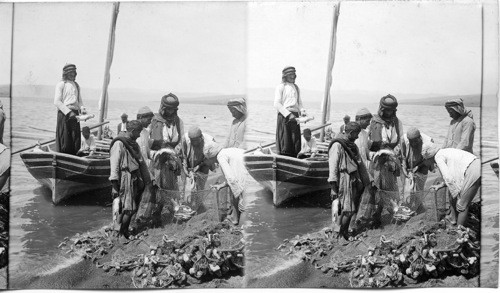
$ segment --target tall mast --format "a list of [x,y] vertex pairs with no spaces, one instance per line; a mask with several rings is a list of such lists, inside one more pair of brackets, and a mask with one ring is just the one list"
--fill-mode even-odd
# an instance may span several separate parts
[[[329,116],[331,104],[330,95],[330,90],[332,83],[332,72],[335,59],[336,41],[336,34],[338,18],[339,18],[340,2],[336,2],[334,5],[331,34],[329,50],[328,65],[326,75],[325,91],[323,100],[322,105],[322,117],[321,124],[325,125]],[[320,140],[324,141],[325,132],[325,128],[321,128]]]
[[[103,122],[107,115],[108,99],[108,87],[110,80],[110,69],[112,62],[115,42],[115,38],[116,24],[119,10],[120,2],[114,2],[113,7],[112,16],[109,35],[107,52],[106,63],[104,78],[102,92],[99,103],[99,123]],[[98,139],[102,139],[102,125],[98,131]]]

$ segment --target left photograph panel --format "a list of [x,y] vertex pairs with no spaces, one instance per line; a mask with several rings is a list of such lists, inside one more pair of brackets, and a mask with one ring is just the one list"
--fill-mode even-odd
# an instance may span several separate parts
[[244,286],[244,266],[245,260],[241,213],[244,209],[243,195],[245,170],[243,163],[244,137],[247,113],[246,84],[246,3],[226,2],[74,3],[18,3],[1,6],[11,23],[12,41],[11,73],[7,72],[4,84],[11,80],[11,93],[2,91],[4,109],[10,109],[9,94],[15,118],[12,122],[12,196],[10,200],[10,241],[8,287],[14,289],[218,288],[236,288]]
[[10,111],[11,105],[11,63],[12,41],[12,4],[1,4],[0,5],[0,64],[3,64],[0,68],[0,289],[7,289],[8,267],[9,215],[10,181],[11,148],[11,140],[10,131],[11,125],[10,121],[11,117]]

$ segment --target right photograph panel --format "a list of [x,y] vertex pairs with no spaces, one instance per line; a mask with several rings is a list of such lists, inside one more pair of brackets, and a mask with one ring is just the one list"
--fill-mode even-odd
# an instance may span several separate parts
[[249,118],[245,140],[252,151],[245,156],[245,164],[253,180],[248,182],[246,241],[246,283],[248,287],[380,288],[393,287],[496,287],[498,279],[498,143],[497,127],[498,51],[497,8],[489,4],[394,2],[344,2],[336,3],[249,3],[248,26],[248,76]]

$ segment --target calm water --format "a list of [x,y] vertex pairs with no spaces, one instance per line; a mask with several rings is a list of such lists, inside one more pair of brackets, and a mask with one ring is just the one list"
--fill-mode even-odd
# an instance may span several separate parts
[[[110,219],[110,208],[99,198],[108,196],[98,193],[83,201],[70,201],[60,206],[51,205],[50,191],[42,187],[27,171],[19,157],[15,155],[12,161],[12,185],[11,202],[10,281],[16,284],[22,284],[24,278],[28,278],[32,275],[55,270],[74,261],[58,253],[57,245],[65,237],[95,229],[108,223]],[[283,255],[273,250],[285,239],[318,230],[330,223],[330,210],[309,202],[295,202],[292,207],[276,209],[272,204],[271,194],[265,191],[254,181],[250,179],[248,213],[246,227],[247,248],[248,254],[247,273],[251,275],[264,275],[295,263],[297,259],[283,259]],[[482,268],[481,281],[483,286],[496,285],[498,273],[498,179],[488,165],[484,165],[482,177],[483,182],[482,191],[483,209]],[[45,140],[54,137],[51,132],[41,131],[33,128],[54,130],[56,113],[50,100],[30,99],[15,99],[12,107],[16,115],[12,127],[14,135],[12,150],[16,150],[34,143],[34,139]],[[438,144],[442,144],[450,120],[443,107],[402,105],[397,112],[405,127],[416,126],[423,132],[432,136]],[[190,105],[181,103],[179,114],[184,120],[187,129],[193,124],[199,125],[219,141],[223,141],[229,127],[231,117],[225,106]],[[250,114],[247,137],[249,147],[274,141],[276,116],[271,104],[250,103]],[[125,102],[117,103],[111,101],[109,108],[110,128],[115,131],[121,113],[126,111],[131,119],[140,107],[146,105],[156,112],[160,102]],[[492,142],[497,141],[497,120],[496,111],[483,108],[483,141]],[[342,122],[340,118],[347,114],[353,117],[359,107],[367,107],[374,112],[378,105],[359,105],[337,104],[332,112],[333,128],[337,132]],[[484,147],[480,150],[479,143],[475,143],[474,154],[482,154],[483,160],[497,157],[497,148]],[[317,119],[307,124],[311,128],[320,124],[320,113],[311,106],[309,112]],[[97,101],[88,101],[91,113],[97,113]],[[472,108],[478,128],[479,128],[480,108]],[[474,142],[479,142],[480,133],[477,129]]]
[[[63,205],[54,206],[51,201],[51,192],[39,184],[28,172],[18,155],[14,155],[12,162],[12,183],[10,225],[11,238],[10,243],[10,278],[11,284],[18,285],[33,275],[52,271],[76,261],[60,254],[57,245],[66,237],[70,237],[76,234],[96,229],[110,222],[111,216],[111,209],[105,205],[109,195],[98,192],[89,196],[84,200],[70,200]],[[43,141],[54,137],[53,133],[36,129],[55,130],[56,119],[56,112],[51,100],[26,98],[16,98],[13,103],[13,110],[16,114],[13,124],[13,147],[14,151],[33,144],[38,139]],[[222,142],[228,131],[232,118],[226,106],[196,105],[180,104],[179,116],[184,120],[186,132],[191,125],[199,125],[203,131],[212,135],[217,141]],[[160,101],[144,102],[136,101],[116,102],[110,101],[109,112],[110,127],[115,132],[122,112],[128,113],[130,120],[135,117],[138,109],[143,106],[149,106],[155,113],[158,109]],[[91,113],[97,114],[97,101],[86,101]],[[92,120],[87,124],[95,124],[96,119]],[[18,137],[26,137],[29,132],[31,139]]]
[[[331,215],[330,210],[309,202],[295,202],[293,207],[283,208],[274,208],[272,204],[272,194],[266,191],[255,181],[251,180],[250,187],[251,193],[249,201],[249,226],[246,230],[247,234],[247,274],[254,276],[265,275],[295,263],[299,260],[293,258],[283,259],[283,254],[273,250],[285,239],[319,230],[330,223]],[[498,185],[498,180],[488,164],[483,167],[482,183],[483,204],[482,257],[482,265],[481,284],[485,286],[496,284],[498,272]],[[432,136],[437,144],[443,145],[450,119],[444,107],[401,105],[398,109],[398,114],[406,130],[411,126],[419,127],[420,131]],[[246,138],[250,147],[275,141],[276,115],[271,103],[266,104],[262,102],[250,104],[249,113],[260,113],[249,117],[249,125]],[[375,113],[378,104],[369,105],[351,104],[335,104],[331,117],[334,131],[338,131],[343,122],[341,118],[348,113],[353,119],[358,108],[366,107]],[[491,141],[497,141],[497,124],[496,111],[484,109],[484,140]],[[480,152],[479,140],[480,136],[479,126],[480,108],[470,108],[473,112],[477,126],[475,137],[474,153],[479,156]],[[320,125],[321,118],[318,106],[316,111],[310,106],[308,112],[317,119],[310,122],[305,126],[312,128]],[[497,148],[482,148],[484,160],[497,157]]]

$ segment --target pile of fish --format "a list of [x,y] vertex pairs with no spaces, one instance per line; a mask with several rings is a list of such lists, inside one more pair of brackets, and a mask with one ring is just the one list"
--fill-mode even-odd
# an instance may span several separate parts
[[[333,249],[337,242],[337,240],[331,228],[328,227],[321,230],[320,232],[312,233],[302,236],[295,236],[292,240],[285,239],[282,244],[277,247],[276,250],[283,252],[287,255],[294,254],[300,254],[303,260],[308,261],[314,264],[314,263],[323,258]],[[365,235],[363,234],[359,236]]]
[[380,288],[385,287],[394,287],[418,283],[428,279],[451,275],[477,276],[479,272],[479,260],[480,246],[475,232],[462,226],[445,230],[439,228],[427,230],[427,232],[419,232],[410,239],[397,243],[382,236],[379,244],[375,247],[369,247],[366,255],[359,255],[354,258],[338,262],[333,261],[321,267],[325,273],[331,270],[335,274],[343,272],[350,272],[349,277],[351,287],[357,288],[366,287]]
[[[332,255],[334,246],[339,247],[337,240],[330,228],[325,228],[319,232],[296,237],[290,240],[285,239],[283,244],[275,248],[287,255],[292,254],[301,255],[302,259],[310,262],[324,273],[333,276],[343,273],[349,273],[350,286],[355,288],[370,287],[374,288],[393,287],[415,284],[429,279],[452,275],[463,275],[467,277],[477,276],[479,272],[479,264],[480,246],[476,232],[462,226],[445,228],[442,221],[430,227],[425,226],[410,235],[403,236],[396,241],[382,235],[378,245],[371,247],[364,242],[363,238],[367,236],[365,232],[357,236],[354,241],[361,241],[367,248],[367,254],[340,260],[341,256]],[[332,254],[330,261],[319,261]]]
[[113,275],[123,272],[131,272],[134,288],[176,288],[195,283],[205,282],[214,279],[242,273],[244,262],[243,245],[239,242],[236,247],[225,248],[221,243],[221,233],[242,234],[237,228],[229,226],[221,229],[204,232],[204,235],[198,235],[191,237],[182,243],[164,234],[161,244],[153,245],[146,242],[147,232],[140,233],[131,242],[138,241],[145,246],[143,252],[147,247],[148,253],[133,255],[125,253],[119,248],[115,249],[110,261],[103,263],[99,262],[106,254],[110,253],[116,242],[116,238],[112,236],[112,230],[105,228],[96,232],[78,235],[72,239],[67,238],[59,247],[65,247],[68,253],[72,252],[81,254],[83,258],[91,260],[96,266]]

